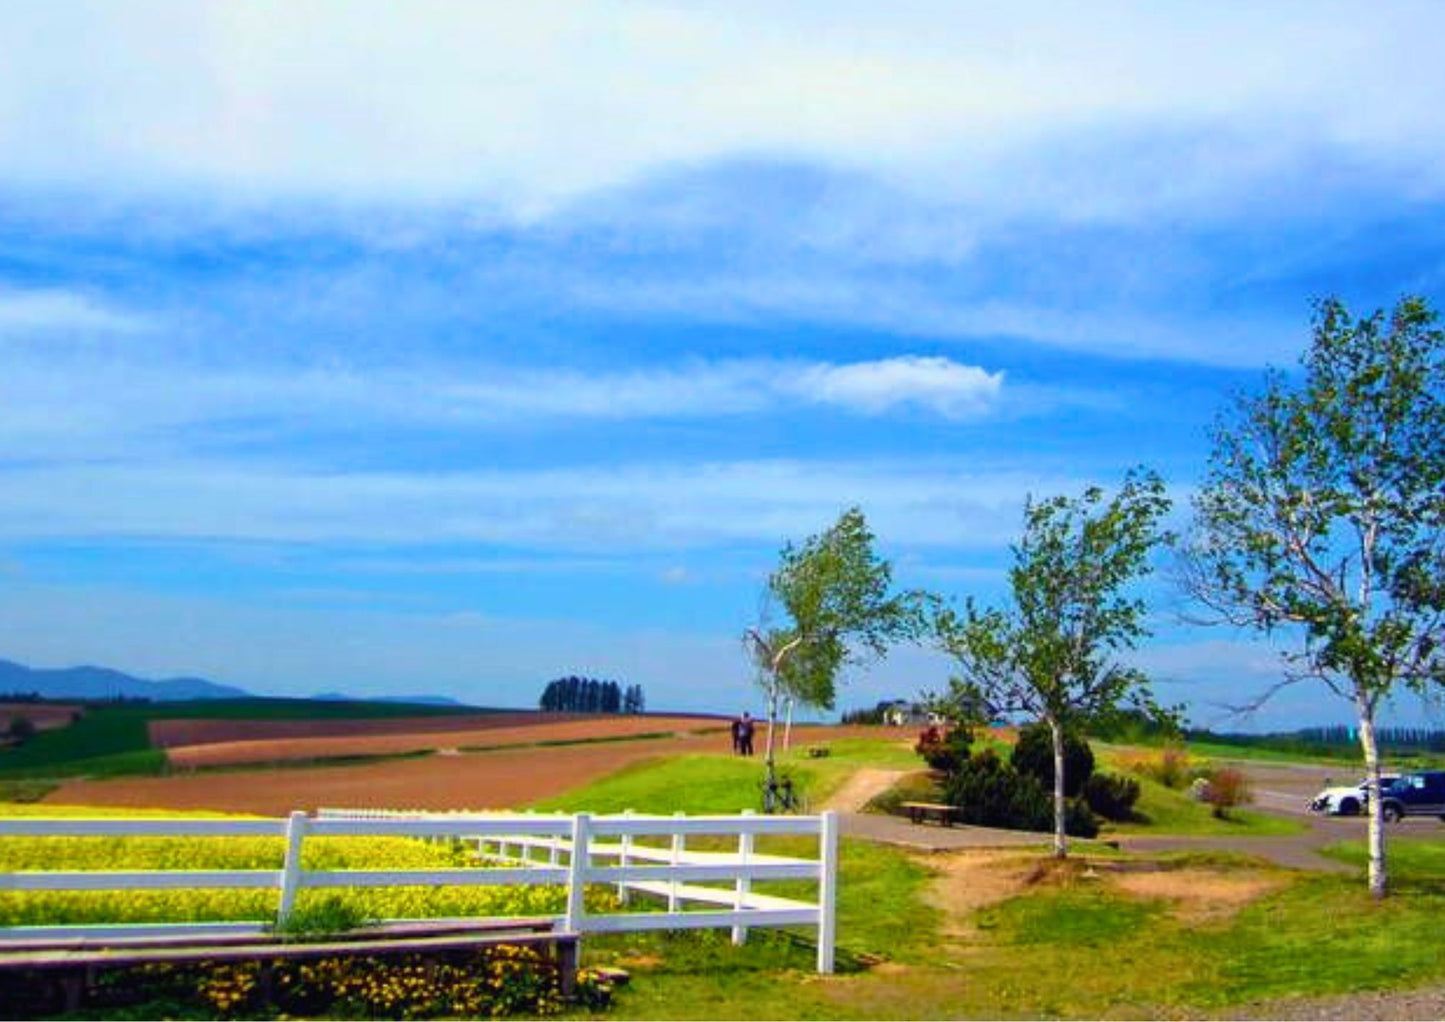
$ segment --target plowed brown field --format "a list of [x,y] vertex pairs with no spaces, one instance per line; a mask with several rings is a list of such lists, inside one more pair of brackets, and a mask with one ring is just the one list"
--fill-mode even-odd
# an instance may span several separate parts
[[[182,768],[254,765],[282,761],[312,760],[350,756],[390,755],[431,750],[451,750],[617,738],[657,732],[683,734],[711,731],[725,736],[726,720],[688,716],[653,716],[498,714],[478,717],[451,718],[451,728],[438,728],[436,718],[375,721],[162,721],[154,724],[153,741],[167,746],[167,756],[172,764]],[[211,734],[211,740],[193,744],[175,744],[176,740],[187,736],[186,730],[166,728],[165,724],[242,725],[246,727],[190,729],[191,735]],[[344,726],[366,724],[366,729]]]
[[[282,815],[296,809],[333,808],[371,808],[443,810],[513,808],[581,786],[629,765],[651,758],[697,753],[728,754],[731,739],[724,733],[555,747],[521,747],[478,753],[433,756],[352,766],[311,767],[204,772],[157,777],[68,782],[47,796],[46,803],[210,810]],[[866,735],[877,737],[876,728],[797,727],[792,737],[795,745]],[[741,792],[739,809],[746,808],[751,792]]]
[[23,717],[29,720],[37,730],[46,730],[66,726],[71,722],[73,715],[81,710],[80,705],[50,703],[0,702],[0,731],[7,728],[14,717]]
[[580,719],[593,719],[594,715],[572,713],[542,714],[536,711],[503,711],[474,714],[346,719],[162,719],[149,721],[148,730],[153,746],[165,748],[239,741],[354,735],[374,735],[484,730],[503,727],[559,723]]

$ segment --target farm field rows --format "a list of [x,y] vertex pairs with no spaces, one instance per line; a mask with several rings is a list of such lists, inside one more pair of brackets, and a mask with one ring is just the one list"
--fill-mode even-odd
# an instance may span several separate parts
[[45,702],[16,702],[0,701],[0,730],[7,728],[12,720],[18,717],[26,719],[39,731],[49,730],[63,727],[71,722],[72,716],[82,708],[77,704]]
[[[228,811],[273,815],[317,807],[451,810],[513,808],[556,796],[639,762],[688,754],[729,752],[729,738],[725,733],[555,746],[528,744],[549,740],[551,729],[539,727],[515,736],[517,747],[481,752],[393,760],[349,766],[304,766],[273,770],[206,771],[162,776],[69,781],[45,797],[48,803]],[[794,744],[843,738],[867,729],[795,728]],[[739,792],[735,810],[755,807],[757,792],[751,789]]]
[[[727,723],[716,718],[654,716],[518,714],[415,720],[404,718],[359,722],[317,722],[319,733],[307,733],[303,721],[159,721],[151,723],[152,742],[166,747],[168,761],[176,768],[238,766],[284,761],[403,754],[427,750],[481,748],[612,739],[661,734],[692,735],[723,730]],[[195,725],[205,725],[206,738],[186,744],[176,742]]]

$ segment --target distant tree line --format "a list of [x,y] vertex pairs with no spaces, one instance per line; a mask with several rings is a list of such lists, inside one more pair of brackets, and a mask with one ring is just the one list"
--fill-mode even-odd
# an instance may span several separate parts
[[540,710],[548,712],[573,712],[638,714],[645,710],[645,698],[641,684],[630,685],[624,688],[616,682],[570,676],[553,680],[546,685],[539,701]]
[[[1189,730],[1186,735],[1189,739],[1250,748],[1262,748],[1302,755],[1334,755],[1342,753],[1354,754],[1358,745],[1358,733],[1356,727],[1336,726],[1304,728],[1296,731],[1259,734],[1214,733],[1209,731]],[[1378,727],[1376,731],[1376,740],[1381,750],[1397,754],[1413,752],[1445,752],[1445,730],[1416,727]]]

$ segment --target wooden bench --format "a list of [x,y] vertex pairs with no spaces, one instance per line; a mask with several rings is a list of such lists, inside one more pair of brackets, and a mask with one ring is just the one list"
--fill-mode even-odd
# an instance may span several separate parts
[[432,925],[424,923],[387,924],[328,940],[313,942],[276,942],[252,934],[211,935],[201,938],[178,936],[109,939],[102,943],[94,939],[0,940],[0,971],[16,970],[44,974],[56,984],[66,1012],[82,1009],[86,990],[95,983],[98,970],[156,964],[190,964],[214,962],[301,960],[333,957],[464,951],[499,945],[541,947],[550,951],[556,961],[563,998],[570,999],[574,995],[578,958],[578,933],[554,930],[550,920],[513,920],[510,925],[486,921]]
[[936,818],[941,825],[951,826],[955,820],[957,814],[955,807],[947,804],[919,802],[902,802],[901,806],[908,814],[912,823],[921,824],[932,818]]

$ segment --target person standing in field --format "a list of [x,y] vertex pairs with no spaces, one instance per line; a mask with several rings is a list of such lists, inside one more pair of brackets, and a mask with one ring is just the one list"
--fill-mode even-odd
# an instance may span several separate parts
[[734,717],[730,725],[732,744],[732,750],[734,755],[740,755],[742,751],[742,719]]
[[752,756],[754,752],[753,743],[755,724],[748,712],[744,711],[738,726],[739,744],[739,752],[745,756]]

